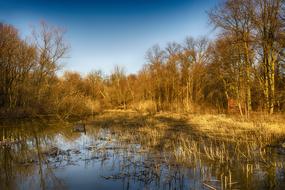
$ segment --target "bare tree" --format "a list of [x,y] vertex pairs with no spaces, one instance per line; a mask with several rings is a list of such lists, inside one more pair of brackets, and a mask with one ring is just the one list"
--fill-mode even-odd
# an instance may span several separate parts
[[253,60],[253,52],[251,49],[253,46],[252,42],[253,26],[252,22],[253,12],[253,2],[250,0],[229,0],[216,9],[211,10],[209,13],[209,17],[212,23],[217,27],[221,28],[223,31],[223,35],[231,35],[232,39],[229,43],[237,43],[238,51],[240,55],[240,66],[245,75],[241,77],[245,79],[243,83],[245,92],[244,91],[245,97],[245,111],[248,116],[252,108],[251,107],[251,77]]
[[33,33],[32,32],[35,46],[37,50],[37,67],[34,71],[34,75],[35,83],[37,87],[37,99],[40,100],[49,84],[51,79],[55,76],[56,72],[60,67],[60,61],[65,57],[69,47],[64,40],[64,30],[53,26],[49,26],[46,22],[42,22],[39,29],[34,28]]
[[256,37],[258,44],[261,49],[262,74],[261,79],[263,84],[263,88],[266,104],[265,103],[266,108],[271,115],[274,111],[275,101],[275,87],[276,83],[275,78],[275,70],[279,55],[282,50],[280,42],[281,42],[282,35],[281,34],[282,24],[280,15],[282,6],[282,0],[254,0],[254,14],[252,18],[254,25],[256,29]]

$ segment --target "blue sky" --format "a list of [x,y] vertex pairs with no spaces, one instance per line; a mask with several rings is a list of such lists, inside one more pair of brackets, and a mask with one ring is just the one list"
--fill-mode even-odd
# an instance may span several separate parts
[[92,70],[99,69],[108,74],[115,65],[119,65],[124,66],[127,73],[134,73],[138,71],[145,62],[145,53],[152,45],[157,44],[163,46],[168,42],[176,41],[181,42],[188,36],[198,37],[204,35],[214,36],[214,33],[209,23],[206,11],[212,8],[217,4],[219,0],[122,0],[34,0],[0,0],[0,21],[11,24],[20,30],[22,37],[29,34],[32,26],[38,25],[41,20],[45,20],[47,23],[65,28],[67,32],[65,37],[71,48],[68,54],[69,58],[64,60],[65,64],[64,69],[78,71],[85,74]]

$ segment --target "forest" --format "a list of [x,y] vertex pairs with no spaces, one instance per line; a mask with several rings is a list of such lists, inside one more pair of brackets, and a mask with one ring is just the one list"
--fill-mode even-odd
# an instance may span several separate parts
[[284,55],[285,39],[285,2],[280,0],[228,0],[207,12],[211,26],[218,33],[216,39],[208,39],[207,36],[196,38],[188,37],[182,42],[169,42],[164,48],[154,44],[145,54],[146,63],[137,74],[126,74],[126,68],[122,66],[115,66],[112,72],[108,76],[99,70],[92,70],[88,75],[82,75],[78,72],[65,70],[63,74],[59,75],[58,71],[62,70],[62,61],[68,61],[68,52],[70,47],[64,36],[66,31],[58,27],[52,26],[44,22],[31,30],[31,35],[23,38],[15,27],[7,23],[0,23],[0,114],[2,118],[17,117],[34,117],[42,115],[53,115],[60,118],[65,119],[75,116],[83,116],[98,113],[106,109],[133,109],[140,112],[156,113],[162,111],[198,113],[228,113],[239,114],[244,117],[249,117],[253,113],[264,113],[271,114],[285,112],[285,59]]

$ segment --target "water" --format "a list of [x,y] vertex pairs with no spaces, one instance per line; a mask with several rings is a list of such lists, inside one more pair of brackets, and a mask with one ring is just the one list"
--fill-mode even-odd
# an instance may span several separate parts
[[229,164],[213,162],[202,158],[196,159],[184,155],[183,148],[178,142],[185,132],[178,130],[163,132],[158,129],[141,129],[133,126],[107,125],[103,122],[99,123],[93,122],[86,126],[86,133],[72,132],[72,125],[60,123],[54,121],[36,122],[24,122],[2,123],[0,129],[0,140],[9,139],[12,143],[0,147],[0,189],[72,189],[102,189],[106,190],[117,189],[241,189],[285,189],[284,167],[283,163],[284,159],[283,155],[271,158],[278,161],[276,165],[270,166],[259,163],[240,163],[230,162]]

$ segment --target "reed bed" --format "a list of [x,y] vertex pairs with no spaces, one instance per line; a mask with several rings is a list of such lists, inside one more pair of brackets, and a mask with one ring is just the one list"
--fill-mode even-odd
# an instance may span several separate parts
[[[284,121],[281,116],[277,118],[265,117],[259,120],[258,118],[247,120],[234,116],[222,115],[211,115],[207,114],[203,115],[194,114],[188,115],[184,114],[160,113],[153,115],[138,113],[130,111],[109,111],[97,117],[93,124],[111,128],[119,139],[128,143],[137,143],[141,145],[140,152],[155,153],[159,152],[164,154],[161,157],[169,166],[179,164],[185,167],[197,168],[204,181],[203,186],[208,189],[234,189],[239,185],[232,172],[237,167],[242,168],[242,172],[245,178],[249,180],[250,176],[254,175],[254,171],[259,171],[263,168],[284,169],[284,159],[279,159],[279,154],[278,150],[282,148],[282,144],[285,138],[285,130]],[[225,168],[216,174],[216,179],[207,177],[209,172],[204,171],[206,165],[212,165],[215,167]]]

